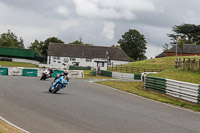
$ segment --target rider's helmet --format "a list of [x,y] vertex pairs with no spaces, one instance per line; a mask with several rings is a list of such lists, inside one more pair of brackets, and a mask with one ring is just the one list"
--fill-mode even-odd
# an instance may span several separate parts
[[68,70],[64,70],[63,74],[67,76],[68,74]]

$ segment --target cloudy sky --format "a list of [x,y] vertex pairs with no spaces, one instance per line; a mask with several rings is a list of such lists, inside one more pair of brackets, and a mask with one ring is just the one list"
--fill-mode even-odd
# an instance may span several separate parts
[[26,48],[36,39],[40,41],[43,41],[49,37],[57,37],[66,43],[73,42],[81,37],[84,43],[90,43],[99,46],[107,46],[116,45],[121,36],[130,29],[135,29],[145,36],[147,43],[147,47],[146,56],[149,58],[154,57],[162,51],[162,47],[165,43],[169,43],[170,41],[166,34],[172,33],[172,27],[175,25],[180,25],[184,23],[197,24],[199,25],[200,21],[200,0],[122,0],[0,0],[0,34],[5,33],[9,29],[19,37],[23,38]]

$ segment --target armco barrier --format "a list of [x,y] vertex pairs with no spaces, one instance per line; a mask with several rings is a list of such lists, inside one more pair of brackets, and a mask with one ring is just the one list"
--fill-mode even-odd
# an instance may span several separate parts
[[0,75],[8,75],[8,68],[4,67],[0,67]]
[[116,78],[125,79],[134,79],[134,74],[125,73],[113,72],[112,73],[112,78]]
[[39,70],[30,68],[24,68],[22,71],[22,76],[37,76],[37,71]]
[[198,98],[198,103],[200,103],[200,84],[199,86],[199,90],[198,95],[199,93]]
[[195,84],[184,82],[168,79],[167,78],[166,87],[167,85],[166,89],[167,93],[166,94],[179,98],[189,101],[193,102],[198,103],[199,89],[199,85],[197,84]]
[[137,80],[141,80],[141,74],[134,74],[134,79]]
[[192,102],[199,103],[200,103],[200,85],[191,83],[184,82],[175,80],[159,78],[155,77],[147,76],[145,80],[145,88],[148,89],[159,91],[168,95],[185,100]]
[[145,84],[145,88],[148,88],[149,89],[158,91],[162,93],[166,93],[166,80],[162,78],[153,77],[149,76],[147,76],[145,82],[146,80]]

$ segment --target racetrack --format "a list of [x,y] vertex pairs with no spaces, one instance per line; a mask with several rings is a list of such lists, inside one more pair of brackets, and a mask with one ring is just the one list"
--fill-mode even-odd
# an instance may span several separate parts
[[148,133],[200,133],[200,128],[199,124],[200,120],[200,114],[176,108],[126,93],[106,87],[88,82],[84,80],[72,79],[67,87],[56,94],[47,93],[50,84],[53,79],[49,79],[46,81],[40,81],[38,77],[0,76],[0,115],[18,126],[32,133]]

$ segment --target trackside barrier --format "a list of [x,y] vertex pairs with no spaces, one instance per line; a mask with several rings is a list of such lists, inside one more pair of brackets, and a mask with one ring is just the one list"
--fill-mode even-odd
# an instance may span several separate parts
[[21,67],[9,67],[8,70],[8,75],[11,76],[22,76],[22,70],[25,68]]
[[166,90],[166,94],[179,98],[192,102],[198,103],[199,95],[199,85],[197,84],[195,84],[184,82],[168,79],[167,78],[166,86],[167,86]]
[[134,79],[137,80],[141,80],[141,74],[134,74]]
[[114,72],[101,70],[101,75],[110,77],[114,78],[127,79],[141,80],[141,75],[139,74],[134,74],[126,73]]
[[125,79],[134,79],[134,74],[125,73],[113,72],[112,73],[112,78],[116,78]]
[[55,77],[59,74],[63,73],[63,70],[54,70],[53,73],[52,77]]
[[175,80],[167,79],[160,78],[156,77],[147,76],[145,80],[145,88],[148,89],[159,91],[159,92],[164,93],[171,96],[182,99],[188,101],[196,103],[200,103],[200,85],[191,83],[184,82]]
[[22,71],[22,76],[37,76],[38,69],[37,71],[37,69],[29,68],[24,68]]
[[0,67],[0,75],[8,75],[8,68],[4,67]]
[[147,88],[153,90],[159,91],[161,93],[166,93],[166,80],[162,78],[153,77],[149,76],[147,76],[145,82],[145,88]]

